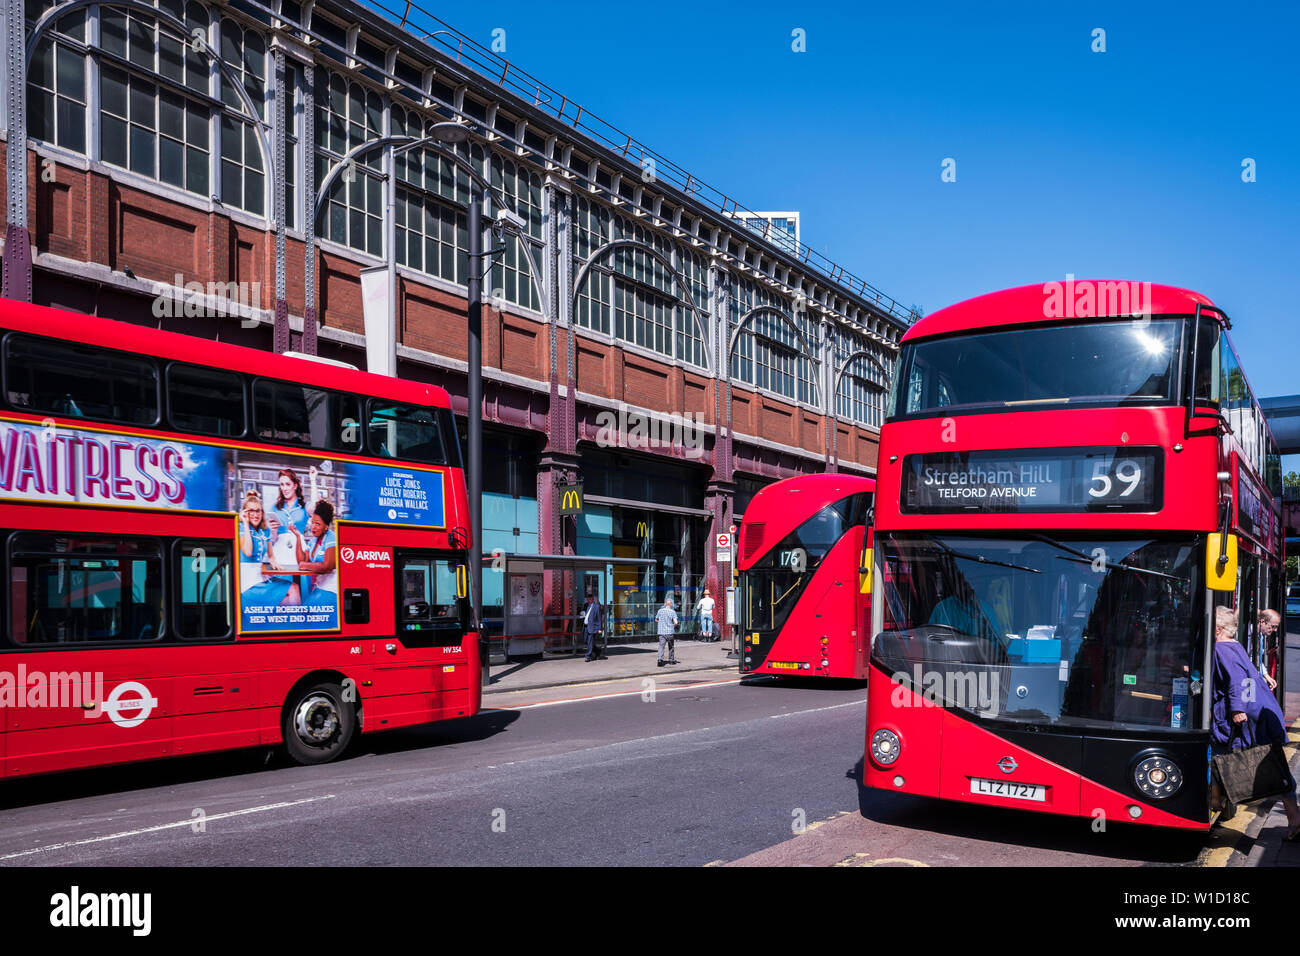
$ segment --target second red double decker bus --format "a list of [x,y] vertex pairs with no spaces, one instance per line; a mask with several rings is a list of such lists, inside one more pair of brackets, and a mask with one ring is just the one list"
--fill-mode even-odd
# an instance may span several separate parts
[[1146,283],[1069,282],[1019,288],[980,297],[932,314],[906,333],[881,441],[875,532],[874,614],[864,783],[881,789],[1071,815],[1186,828],[1209,826],[1208,763],[1214,611],[1219,604],[1238,608],[1242,641],[1257,662],[1274,671],[1281,656],[1255,628],[1259,611],[1281,600],[1280,458],[1231,346],[1226,315],[1199,293]]
[[867,477],[834,473],[792,477],[762,488],[749,504],[740,529],[739,550],[740,673],[747,674],[797,675],[857,679],[866,677],[869,614],[870,516],[875,482]]
[[317,362],[8,301],[0,301],[0,544],[0,777],[281,743],[298,763],[320,763],[337,757],[358,733],[476,714],[481,700],[479,651],[467,597],[468,522],[465,486],[448,394],[442,389]]

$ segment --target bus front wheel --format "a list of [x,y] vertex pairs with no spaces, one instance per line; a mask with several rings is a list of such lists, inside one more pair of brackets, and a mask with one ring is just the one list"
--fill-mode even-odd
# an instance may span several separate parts
[[347,747],[352,737],[356,723],[354,702],[347,700],[340,685],[330,682],[322,682],[301,689],[291,696],[285,711],[282,730],[287,752],[295,762],[306,765],[326,763],[338,757]]

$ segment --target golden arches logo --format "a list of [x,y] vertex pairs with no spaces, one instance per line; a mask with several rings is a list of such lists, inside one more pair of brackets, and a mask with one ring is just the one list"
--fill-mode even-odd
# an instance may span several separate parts
[[638,521],[636,528],[636,537],[644,539],[648,534],[648,524],[644,521]]
[[578,491],[574,489],[568,489],[563,492],[560,507],[562,512],[570,510],[575,511],[580,511],[582,507],[581,497]]

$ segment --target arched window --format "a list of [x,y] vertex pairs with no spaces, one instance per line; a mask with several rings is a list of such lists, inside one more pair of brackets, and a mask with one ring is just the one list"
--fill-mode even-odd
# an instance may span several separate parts
[[[612,271],[607,261],[593,264],[577,293],[576,302],[576,324],[605,334],[610,334],[612,310]],[[598,248],[610,240],[610,214],[606,208],[584,197],[575,197],[573,208],[573,267],[574,275]]]
[[[614,249],[607,258],[611,273],[614,336],[666,356],[701,366],[705,366],[703,342],[685,291],[678,288],[672,272],[660,259],[637,247],[626,246]],[[652,248],[675,266],[689,284],[693,294],[699,286],[698,275],[703,266],[702,260],[686,262],[687,255],[665,236],[616,214],[612,220],[611,239],[628,239]]]
[[[705,354],[706,344],[702,334],[703,316],[697,312],[693,315],[691,307],[683,295],[683,301],[676,306],[677,334],[676,353],[678,357],[696,366],[706,367]],[[677,253],[677,265],[688,286],[695,305],[702,309],[708,309],[708,265],[703,256],[675,246]]]
[[[181,37],[176,29],[139,13],[102,5],[99,9],[100,51],[100,157],[103,161],[206,197],[211,194],[211,108],[204,99],[210,91],[210,71],[204,57],[192,47],[190,36]],[[209,36],[210,15],[202,4],[180,0],[159,0],[159,8],[182,20],[188,29]]]
[[735,380],[805,404],[812,404],[817,400],[812,363],[790,323],[796,323],[809,348],[814,348],[817,341],[815,324],[804,311],[795,313],[790,302],[767,288],[748,281],[732,280],[730,323],[733,329],[752,309],[762,306],[775,309],[787,317],[783,320],[770,312],[760,313],[748,323],[737,339],[732,361],[732,373]]
[[[182,22],[183,29],[140,10],[101,5],[67,15],[37,45],[29,75],[28,136],[207,198],[213,197],[260,216],[266,215],[267,172],[260,138],[244,104],[195,39],[212,44],[249,93],[259,121],[267,113],[267,46],[263,34],[224,17],[214,35],[211,11],[197,0],[155,0],[155,7]],[[28,0],[27,11],[28,35],[42,13],[54,6],[54,0]],[[90,90],[98,92],[99,112],[89,112]]]
[[[221,100],[228,110],[220,117],[221,159],[221,198],[224,203],[261,215],[265,213],[266,177],[256,128],[252,122],[243,118],[243,103],[231,82],[220,76]],[[220,55],[253,102],[258,119],[265,119],[268,63],[265,38],[258,30],[244,28],[228,17],[220,22]]]
[[858,357],[846,368],[845,363],[854,352],[865,349],[884,368],[889,369],[891,359],[874,346],[866,336],[857,334],[848,328],[840,327],[833,336],[833,352],[836,371],[844,369],[835,398],[835,413],[837,417],[859,423],[872,428],[879,428],[883,421],[884,403],[889,381],[881,368],[867,358]]
[[[384,128],[384,105],[382,96],[325,68],[317,68],[315,89],[316,131],[315,181],[320,184],[335,165],[339,164],[350,149],[381,136]],[[383,217],[384,213],[383,150],[374,149],[349,162],[332,184],[319,228],[323,237],[377,257],[383,256]]]
[[[501,191],[516,213],[524,219],[526,236],[540,241],[542,236],[542,188],[540,175],[530,169],[494,154],[491,159],[491,184]],[[503,296],[505,300],[538,311],[542,308],[540,295],[531,277],[530,267],[522,244],[528,240],[519,236],[507,235],[504,241],[504,252],[493,262],[491,286],[495,294]]]
[[[421,149],[400,149],[396,154],[396,261],[401,265],[462,285],[466,283],[468,232],[466,208],[470,199],[470,179],[466,173],[434,152]],[[404,135],[419,138],[426,136],[433,121],[425,119],[417,112],[394,105],[391,109],[392,135]],[[451,149],[479,169],[482,163],[481,147],[457,144]]]
[[[87,150],[86,113],[88,48],[86,44],[88,29],[84,8],[62,18],[35,51],[28,74],[27,118],[28,137],[84,154]],[[44,11],[54,5],[54,0],[28,0],[26,7],[28,33]]]

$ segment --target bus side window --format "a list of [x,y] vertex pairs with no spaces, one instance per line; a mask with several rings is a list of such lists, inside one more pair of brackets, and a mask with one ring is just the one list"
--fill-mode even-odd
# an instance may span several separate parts
[[60,534],[18,533],[9,540],[11,589],[9,633],[12,642],[18,645],[158,641],[162,636],[163,579],[161,554],[153,541],[146,539],[99,538]]
[[379,456],[435,464],[447,464],[447,458],[443,448],[440,417],[435,409],[379,401],[372,398],[369,402],[367,419],[368,451]]
[[362,446],[361,402],[357,396],[285,382],[256,379],[253,386],[255,436],[260,439],[305,446],[323,450],[358,451]]
[[210,540],[182,540],[175,543],[173,557],[175,592],[173,605],[176,609],[175,625],[177,637],[194,640],[219,640],[233,637],[231,550],[229,543]]
[[168,416],[173,427],[181,430],[226,437],[240,437],[245,431],[244,387],[242,378],[238,374],[172,362],[166,371],[166,383]]
[[158,423],[160,406],[157,367],[152,359],[85,345],[61,342],[19,334],[10,334],[4,341],[5,384],[9,403],[21,409],[80,418],[90,418],[147,426]]

